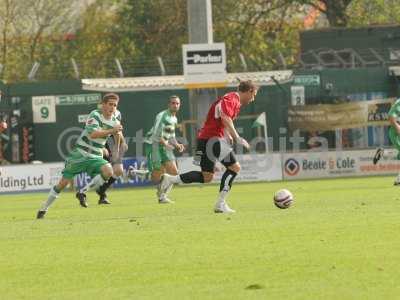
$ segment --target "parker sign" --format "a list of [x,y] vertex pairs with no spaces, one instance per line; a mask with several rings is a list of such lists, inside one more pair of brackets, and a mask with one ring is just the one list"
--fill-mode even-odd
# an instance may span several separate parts
[[184,82],[187,88],[219,87],[226,85],[226,64],[225,43],[215,43],[213,44],[187,44],[182,46],[183,52]]

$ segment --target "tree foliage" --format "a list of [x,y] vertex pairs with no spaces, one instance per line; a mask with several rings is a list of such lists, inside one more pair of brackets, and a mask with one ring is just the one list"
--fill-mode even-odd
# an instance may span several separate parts
[[[75,59],[81,77],[118,77],[116,58],[121,62],[125,76],[160,75],[157,57],[162,57],[168,74],[182,74],[182,44],[188,43],[187,0],[93,0],[89,6],[79,10],[79,0],[0,0],[0,62],[3,66],[1,78],[11,81],[25,79],[34,62],[40,62],[39,79],[70,78],[76,76],[72,67],[71,58]],[[225,42],[227,51],[228,71],[233,72],[245,70],[240,54],[244,56],[249,71],[288,68],[295,64],[299,49],[299,31],[305,29],[304,21],[312,10],[317,11],[326,17],[328,26],[350,27],[377,24],[397,24],[400,20],[400,2],[396,0],[285,0],[212,0],[212,7],[214,34],[214,42]]]
[[365,26],[381,24],[396,24],[396,25],[400,23],[400,2],[397,0],[377,0],[369,1],[357,0],[353,0],[349,6],[346,13],[350,16],[348,24],[351,27]]
[[63,35],[74,30],[74,26],[78,20],[78,13],[74,6],[79,0],[68,1],[60,0],[0,0],[0,22],[3,26],[2,28],[1,50],[1,60],[3,67],[3,78],[10,80],[14,80],[21,79],[21,74],[26,75],[34,62],[40,62],[47,59],[53,47],[57,48],[58,38]]
[[2,0],[0,3],[0,31],[1,37],[0,41],[1,57],[1,68],[3,74],[8,74],[12,64],[16,62],[16,56],[14,47],[10,43],[11,38],[16,35],[16,25],[17,21],[21,18],[22,11],[21,7],[23,3],[19,1],[7,0]]
[[128,45],[124,45],[125,49],[133,49],[137,50],[129,56],[135,68],[133,75],[141,73],[140,66],[144,64],[151,66],[154,70],[150,70],[150,72],[159,72],[157,64],[157,56],[162,57],[166,63],[170,62],[174,63],[172,67],[176,69],[176,62],[180,62],[182,50],[181,45],[187,42],[187,29],[186,0],[148,0],[144,1],[132,0],[127,0],[125,4],[119,8],[118,13],[121,22],[117,34],[129,40]]
[[326,16],[329,22],[330,26],[337,27],[346,27],[348,22],[349,17],[346,11],[352,0],[320,0],[313,4],[313,5],[321,10]]
[[298,32],[302,27],[301,19],[298,15],[300,6],[292,3],[293,1],[274,0],[270,1],[248,0],[241,1],[225,0],[223,5],[219,2],[213,2],[213,19],[215,35],[215,40],[226,43],[228,61],[231,71],[243,70],[240,58],[239,53],[243,54],[249,66],[254,70],[266,70],[275,69],[294,62],[298,45]]
[[110,0],[101,0],[93,3],[87,8],[81,18],[81,23],[80,27],[75,33],[68,43],[68,54],[76,60],[79,70],[81,76],[88,77],[107,77],[117,73],[115,60],[123,57],[126,53],[135,54],[135,48],[126,48],[127,40],[124,36],[116,34],[121,23],[120,18],[117,13],[117,8],[114,1]]

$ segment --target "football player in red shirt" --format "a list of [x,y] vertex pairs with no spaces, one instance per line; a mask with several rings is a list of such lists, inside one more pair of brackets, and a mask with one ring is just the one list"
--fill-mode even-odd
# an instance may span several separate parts
[[237,161],[231,145],[232,141],[242,145],[247,149],[250,147],[247,141],[239,135],[232,121],[238,116],[241,106],[246,105],[254,101],[258,88],[250,79],[249,81],[240,81],[237,92],[231,92],[216,100],[211,106],[208,112],[207,118],[197,137],[196,157],[200,164],[201,171],[192,171],[174,176],[164,174],[159,185],[160,192],[165,193],[176,183],[209,183],[213,178],[215,165],[216,161],[220,161],[226,169],[221,179],[219,196],[214,208],[214,213],[231,213],[236,212],[227,205],[226,200],[228,194],[232,186],[234,179],[240,171],[240,165]]

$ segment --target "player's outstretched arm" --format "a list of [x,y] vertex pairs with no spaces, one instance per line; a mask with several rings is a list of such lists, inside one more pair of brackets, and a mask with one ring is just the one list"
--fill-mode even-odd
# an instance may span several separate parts
[[159,141],[159,143],[165,147],[170,150],[173,150],[174,148],[174,146],[168,142],[168,141],[161,137]]
[[168,143],[171,145],[181,153],[182,152],[185,150],[185,146],[184,145],[179,143],[176,138],[175,135],[173,137],[169,139]]
[[110,129],[97,129],[90,133],[90,138],[94,139],[99,138],[104,138],[109,136],[110,135],[115,134],[119,132],[123,129],[122,125],[117,125]]
[[247,149],[251,148],[250,147],[250,146],[246,140],[241,137],[240,136],[237,131],[235,127],[232,119],[228,116],[224,114],[222,114],[221,117],[221,119],[225,129],[227,130],[230,135],[235,141],[237,143],[242,145]]

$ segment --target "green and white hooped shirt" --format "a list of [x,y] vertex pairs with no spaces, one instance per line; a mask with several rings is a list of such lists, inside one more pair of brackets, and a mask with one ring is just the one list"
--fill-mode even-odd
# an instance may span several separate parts
[[175,137],[175,131],[178,120],[177,120],[176,116],[173,116],[168,109],[157,114],[154,125],[146,135],[145,139],[145,143],[149,144],[153,144],[153,142],[160,142],[161,138],[167,141]]
[[102,149],[104,148],[108,136],[102,138],[98,138],[94,139],[90,137],[91,133],[97,130],[106,130],[111,129],[120,123],[117,117],[117,114],[113,114],[113,115],[109,120],[105,119],[100,109],[96,109],[90,113],[86,122],[85,127],[83,131],[78,139],[75,147],[83,156],[92,157],[102,157],[103,153]]
[[400,99],[399,97],[391,107],[388,113],[389,118],[390,117],[394,117],[398,123],[399,121],[400,123]]

